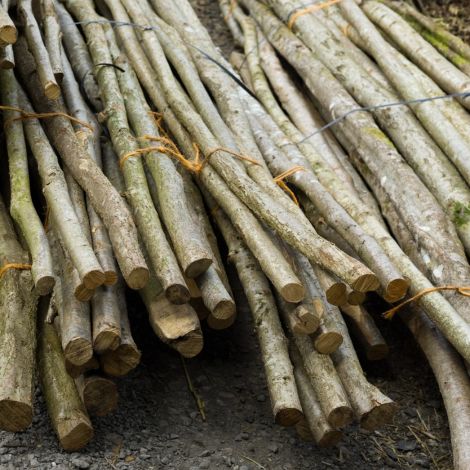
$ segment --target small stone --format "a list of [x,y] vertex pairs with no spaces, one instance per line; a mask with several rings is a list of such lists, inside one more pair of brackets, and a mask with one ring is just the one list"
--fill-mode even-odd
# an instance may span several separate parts
[[417,413],[416,409],[411,407],[408,407],[403,410],[403,411],[407,416],[412,417],[412,418],[417,417]]
[[405,452],[414,451],[417,445],[416,441],[410,440],[401,440],[396,444],[396,448],[401,451]]
[[207,457],[211,455],[211,452],[209,450],[205,450],[199,454],[199,457]]
[[242,432],[240,435],[243,440],[248,440],[249,438],[249,434],[245,432]]
[[90,464],[86,459],[82,458],[75,458],[70,462],[76,467],[82,469],[88,469],[90,466]]
[[209,469],[210,467],[211,462],[209,458],[204,458],[199,464],[199,468],[202,469]]
[[169,438],[172,440],[178,439],[179,435],[177,434],[171,433],[173,434],[170,434]]
[[161,463],[165,465],[167,465],[169,463],[169,459],[167,457],[163,457],[161,460]]
[[258,402],[265,402],[266,400],[266,396],[263,394],[259,394],[256,399],[257,399]]
[[277,453],[279,449],[279,447],[278,445],[274,443],[270,443],[268,446],[268,449],[273,453]]

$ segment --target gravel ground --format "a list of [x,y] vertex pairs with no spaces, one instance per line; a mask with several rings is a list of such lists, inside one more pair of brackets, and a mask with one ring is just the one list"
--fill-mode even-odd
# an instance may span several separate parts
[[[193,395],[188,388],[182,363],[178,356],[160,344],[149,330],[143,307],[138,296],[130,294],[129,300],[133,313],[132,318],[136,339],[143,352],[143,363],[133,374],[119,382],[120,402],[118,410],[108,417],[94,420],[96,439],[82,452],[69,454],[61,451],[49,423],[41,393],[36,394],[36,413],[32,427],[23,433],[15,434],[0,432],[0,469],[33,468],[50,469],[90,468],[149,469],[209,469],[230,468],[234,470],[265,469],[348,469],[352,467],[372,469],[405,468],[452,469],[449,436],[445,412],[438,389],[427,363],[400,322],[379,324],[391,347],[390,358],[385,362],[363,364],[369,379],[399,404],[400,409],[392,425],[372,433],[353,427],[346,430],[344,440],[334,449],[318,449],[313,444],[302,442],[292,429],[281,428],[273,423],[258,346],[243,294],[238,287],[235,291],[239,310],[239,318],[233,327],[223,332],[205,331],[205,349],[200,356],[186,363],[188,373],[205,407],[206,421],[202,420]],[[225,54],[230,52],[232,43],[213,0],[193,0],[193,4]],[[449,11],[433,3],[433,12]]]

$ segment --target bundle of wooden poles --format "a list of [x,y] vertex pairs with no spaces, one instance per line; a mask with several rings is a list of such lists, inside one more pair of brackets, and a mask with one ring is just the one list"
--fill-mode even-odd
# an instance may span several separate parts
[[[384,359],[389,349],[363,303],[368,292],[374,291],[389,303],[401,301],[409,292],[420,297],[402,315],[433,366],[449,415],[456,462],[468,462],[463,431],[470,422],[470,385],[462,359],[470,362],[470,299],[455,288],[470,286],[470,267],[465,256],[470,247],[470,138],[467,134],[470,83],[466,68],[468,47],[405,4],[366,2],[359,6],[352,0],[304,3],[295,1],[220,0],[221,9],[239,50],[226,62],[187,0],[68,0],[2,1],[0,9],[0,95],[5,145],[3,196],[8,204],[0,203],[0,428],[18,432],[32,424],[33,391],[36,368],[53,426],[65,450],[82,448],[94,432],[88,415],[105,415],[117,405],[115,378],[129,373],[140,361],[126,305],[126,288],[138,290],[147,309],[149,321],[158,338],[186,358],[195,357],[203,347],[202,321],[214,329],[228,328],[235,320],[237,310],[219,247],[234,266],[249,303],[260,346],[274,418],[280,425],[295,426],[302,437],[323,446],[335,445],[342,436],[341,430],[354,420],[370,431],[390,421],[397,406],[365,378],[349,333],[370,360]],[[447,93],[457,94],[455,99],[422,100]],[[33,194],[34,185],[41,186],[42,197]],[[446,291],[429,289],[446,285]]]

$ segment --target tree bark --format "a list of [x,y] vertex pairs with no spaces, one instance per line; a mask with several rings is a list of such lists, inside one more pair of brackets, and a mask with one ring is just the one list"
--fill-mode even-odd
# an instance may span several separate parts
[[[0,279],[0,429],[12,432],[23,431],[32,423],[35,363],[36,335],[36,312],[38,297],[33,288],[31,272],[14,269],[8,269]],[[0,195],[0,262],[2,267],[8,263],[28,263],[28,258],[18,241],[14,229]]]

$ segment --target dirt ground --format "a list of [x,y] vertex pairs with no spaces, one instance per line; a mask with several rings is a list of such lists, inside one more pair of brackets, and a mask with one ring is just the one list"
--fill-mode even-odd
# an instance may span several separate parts
[[[119,382],[120,402],[118,410],[108,417],[94,419],[96,438],[83,452],[68,454],[60,450],[48,420],[42,396],[37,392],[34,425],[24,433],[14,434],[0,432],[0,469],[32,468],[153,469],[212,469],[227,468],[235,470],[264,469],[282,470],[313,469],[349,469],[430,468],[443,470],[452,468],[451,452],[446,417],[439,391],[427,363],[400,321],[391,323],[381,322],[380,326],[390,345],[391,353],[387,361],[363,364],[369,379],[399,404],[399,411],[393,423],[376,432],[363,431],[354,426],[346,430],[344,439],[336,448],[324,450],[301,441],[293,430],[274,425],[255,334],[242,292],[238,287],[236,294],[239,316],[234,326],[224,332],[204,331],[205,347],[200,356],[185,363],[194,386],[204,405],[206,420],[202,419],[194,398],[188,387],[182,362],[178,356],[159,343],[148,327],[143,306],[138,296],[130,294],[129,299],[133,313],[132,324],[136,326],[135,337],[144,354],[142,364],[133,374]],[[192,0],[204,23],[210,28],[215,42],[227,54],[233,46],[214,0]],[[433,2],[430,12],[440,17],[454,5],[460,8],[465,2],[453,1],[444,6]],[[466,27],[447,19],[455,30],[461,32]]]

